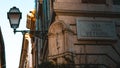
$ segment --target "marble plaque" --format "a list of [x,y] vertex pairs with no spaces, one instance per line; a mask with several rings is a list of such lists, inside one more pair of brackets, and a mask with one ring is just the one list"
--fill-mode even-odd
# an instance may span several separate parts
[[103,40],[101,39],[106,40],[115,40],[116,39],[116,35],[115,24],[113,21],[105,21],[101,20],[103,21],[99,20],[82,20],[76,19],[77,25],[77,35],[78,39],[84,39],[88,40],[86,39],[95,40]]

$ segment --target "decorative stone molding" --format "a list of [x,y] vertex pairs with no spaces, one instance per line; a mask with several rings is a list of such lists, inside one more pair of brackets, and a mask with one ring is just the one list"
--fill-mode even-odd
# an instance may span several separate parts
[[72,33],[74,32],[70,29],[69,25],[66,24],[61,20],[57,21],[55,21],[50,27],[49,29],[48,36],[52,34],[55,34],[55,31],[52,29],[58,27],[59,25],[62,29],[62,31],[67,31]]

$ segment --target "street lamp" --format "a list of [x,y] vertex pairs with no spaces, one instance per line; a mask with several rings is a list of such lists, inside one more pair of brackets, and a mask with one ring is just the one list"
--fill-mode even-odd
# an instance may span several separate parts
[[31,33],[35,32],[39,33],[40,32],[41,34],[41,31],[37,31],[25,30],[15,30],[19,27],[20,21],[21,17],[22,19],[22,14],[19,9],[20,8],[16,8],[15,6],[11,8],[10,9],[8,13],[7,11],[7,16],[9,20],[11,28],[13,28],[15,34],[17,32],[22,32],[24,35],[24,33],[28,33],[33,32]]
[[[18,32],[22,32],[22,34],[28,33],[33,34],[34,32],[34,36],[41,38],[42,38],[43,34],[45,36],[47,32],[48,31],[41,31],[37,30],[37,31],[32,29],[28,30],[15,30],[19,27],[20,21],[21,17],[22,19],[22,14],[19,9],[20,8],[16,8],[15,5],[12,9],[11,7],[8,13],[7,11],[7,16],[9,20],[11,28],[15,29],[14,30],[14,33]],[[33,14],[31,12],[27,15],[31,17],[30,18],[34,21],[36,20],[33,18]]]
[[11,28],[15,29],[14,30],[14,33],[18,32],[15,30],[19,27],[20,21],[21,17],[22,19],[22,14],[19,9],[14,6],[13,8],[10,8],[9,12],[7,14],[10,24]]

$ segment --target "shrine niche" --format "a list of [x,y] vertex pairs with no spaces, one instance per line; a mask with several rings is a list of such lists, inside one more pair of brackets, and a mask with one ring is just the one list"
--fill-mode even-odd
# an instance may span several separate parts
[[49,43],[48,48],[49,46],[48,50],[49,48],[49,55],[50,57],[49,58],[55,59],[53,58],[63,57],[58,59],[60,60],[59,61],[57,60],[59,62],[63,62],[63,60],[66,60],[61,58],[65,57],[67,55],[71,55],[71,54],[74,50],[73,44],[72,40],[73,42],[73,37],[72,39],[73,35],[72,37],[73,33],[70,28],[69,25],[66,24],[62,21],[58,21],[56,22],[55,22],[50,26],[48,36]]

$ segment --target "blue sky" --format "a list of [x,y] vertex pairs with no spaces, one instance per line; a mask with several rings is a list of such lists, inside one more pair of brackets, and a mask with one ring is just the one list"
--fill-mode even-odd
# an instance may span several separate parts
[[0,27],[1,27],[4,40],[5,47],[6,53],[6,68],[18,68],[19,64],[20,57],[22,44],[22,39],[23,35],[20,33],[13,34],[15,33],[13,33],[13,29],[11,28],[10,27],[9,20],[7,18],[7,13],[11,7],[12,8],[14,6],[16,6],[22,13],[22,18],[20,22],[20,24],[18,30],[22,30],[26,29],[26,16],[29,12],[31,10],[35,8],[35,0],[0,0],[0,4],[1,2],[0,7]]

